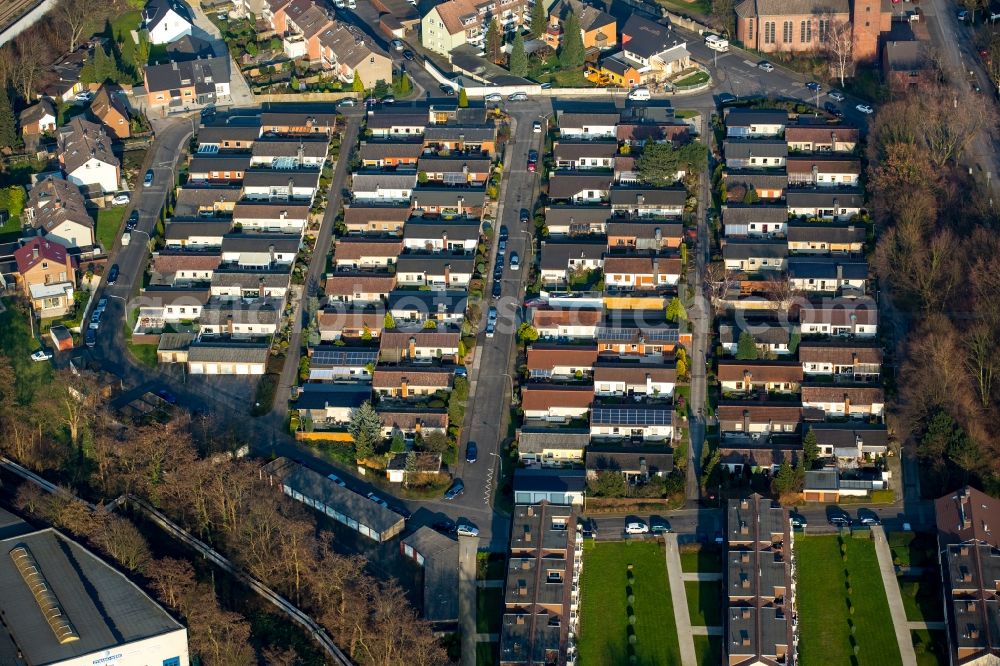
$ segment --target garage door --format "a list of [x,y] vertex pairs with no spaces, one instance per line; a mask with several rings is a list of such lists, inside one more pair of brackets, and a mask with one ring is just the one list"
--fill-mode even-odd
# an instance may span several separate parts
[[204,373],[204,368],[203,364],[199,363],[189,363],[189,373],[199,375]]
[[220,372],[221,374],[230,375],[234,374],[234,366],[230,362],[226,364],[222,364]]
[[250,374],[249,364],[244,363],[237,363],[236,366],[236,375],[246,375]]
[[218,364],[214,363],[207,363],[205,366],[205,374],[219,374],[219,369]]

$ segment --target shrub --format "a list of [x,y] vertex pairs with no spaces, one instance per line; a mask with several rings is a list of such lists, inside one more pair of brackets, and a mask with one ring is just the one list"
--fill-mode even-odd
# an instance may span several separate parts
[[630,615],[629,614],[628,621],[630,625],[635,625],[636,621],[636,617],[634,614]]
[[628,640],[629,644],[633,645],[637,642],[637,638],[635,634],[633,632],[628,638]]
[[634,595],[630,594],[629,594],[627,598],[627,602],[629,606],[633,606],[635,601],[635,599]]

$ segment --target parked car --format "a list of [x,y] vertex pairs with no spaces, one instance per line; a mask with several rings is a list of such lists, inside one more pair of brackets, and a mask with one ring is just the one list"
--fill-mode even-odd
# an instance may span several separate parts
[[454,499],[465,492],[465,485],[461,479],[455,479],[444,493],[444,498],[448,500]]
[[533,126],[533,133],[541,133],[542,129],[542,124],[538,121],[534,121]]
[[824,110],[838,118],[842,118],[843,114],[840,110],[834,103],[830,102],[824,102],[823,107]]
[[466,463],[475,463],[478,458],[478,451],[476,443],[472,441],[467,442],[466,459]]
[[881,525],[881,520],[875,512],[869,509],[858,509],[858,518],[861,525],[868,527],[879,525]]
[[88,328],[93,330],[97,330],[99,328],[101,319],[103,315],[103,311],[95,310],[92,315]]
[[520,222],[525,223],[529,221],[530,217],[530,213],[528,209],[522,208],[519,216]]
[[490,103],[498,103],[502,102],[503,97],[498,93],[489,93],[484,98],[485,102]]
[[510,266],[511,270],[515,271],[519,270],[519,255],[515,252],[511,252],[510,257]]
[[964,22],[968,20],[970,15],[967,10],[960,10],[957,14],[957,18],[960,22]]
[[628,99],[632,101],[647,101],[651,99],[651,94],[648,88],[642,87],[631,90],[628,94]]
[[775,68],[770,62],[766,61],[760,61],[757,66],[758,68],[765,72],[772,72]]
[[384,97],[383,97],[381,101],[384,104],[390,105],[395,103],[395,97],[392,95],[388,95]]
[[474,537],[479,535],[479,531],[477,527],[471,525],[465,524],[458,524],[456,531],[459,536],[472,536]]
[[874,113],[874,109],[871,106],[863,104],[856,105],[856,109],[860,112],[867,115]]
[[550,82],[545,82],[539,85],[540,89],[545,90],[551,89],[553,84]]
[[805,529],[808,524],[806,517],[800,514],[793,512],[789,513],[790,518],[791,526],[796,529]]
[[126,222],[125,227],[126,231],[131,232],[137,225],[139,221],[139,211],[133,210]]
[[507,244],[507,240],[500,240],[498,243],[498,254],[500,255],[504,255],[506,251]]
[[650,518],[650,532],[653,534],[663,534],[672,532],[672,529],[668,521],[664,518],[657,516],[655,516]]
[[130,201],[130,197],[128,193],[119,193],[114,196],[112,200],[112,205],[117,206],[127,205]]
[[118,278],[120,271],[119,264],[113,264],[110,269],[108,275],[108,285],[114,285]]
[[329,474],[327,478],[333,482],[337,485],[341,487],[346,487],[346,483],[335,474]]
[[93,99],[94,93],[90,91],[84,91],[75,95],[75,101],[83,103],[88,102]]
[[629,521],[625,527],[625,532],[628,534],[642,534],[649,533],[649,526],[641,521]]
[[31,360],[35,362],[40,362],[49,360],[53,358],[52,354],[43,348],[35,352],[30,355]]
[[456,524],[452,521],[448,519],[436,522],[432,525],[432,529],[448,535],[455,533],[456,529]]
[[415,60],[414,59],[414,55],[412,51],[408,50],[407,50],[403,52],[403,56],[406,60],[411,61]]
[[454,96],[456,93],[453,85],[441,83],[439,88],[443,93],[449,96]]
[[[486,337],[492,339],[495,335],[495,330],[496,326],[494,322],[488,322],[485,330],[486,334]],[[494,294],[498,291],[494,288]]]
[[[492,298],[497,299],[501,297],[502,291],[502,285],[500,281],[495,281],[493,285],[492,294]],[[487,329],[488,337],[492,337],[489,330]]]
[[404,51],[405,47],[402,41],[398,39],[393,39],[391,42],[391,46],[395,51],[399,52]]
[[488,322],[493,322],[497,321],[498,317],[498,312],[496,306],[490,306],[488,313]]
[[156,391],[156,395],[168,403],[173,405],[177,403],[177,399],[172,393],[165,389],[160,389]]
[[101,297],[95,307],[95,311],[99,311],[103,312],[106,309],[108,301],[107,297]]
[[806,88],[815,93],[819,93],[821,90],[820,84],[814,81],[806,83]]
[[534,173],[535,172],[537,167],[536,163],[528,160],[527,164],[527,168],[528,172]]
[[88,328],[85,333],[85,344],[88,348],[92,348],[96,346],[96,334],[94,330]]
[[356,105],[356,101],[352,98],[343,98],[338,104],[342,107],[352,107]]
[[372,501],[384,507],[385,508],[389,508],[388,503],[383,499],[378,496],[373,492],[370,492],[365,496]]
[[522,101],[527,101],[528,97],[525,92],[515,92],[508,96],[508,100],[513,102]]
[[836,91],[831,91],[827,94],[830,98],[838,102],[842,102],[845,100],[845,96],[842,92]]
[[501,225],[499,228],[498,240],[502,240],[504,241],[508,240],[508,229],[505,225]]

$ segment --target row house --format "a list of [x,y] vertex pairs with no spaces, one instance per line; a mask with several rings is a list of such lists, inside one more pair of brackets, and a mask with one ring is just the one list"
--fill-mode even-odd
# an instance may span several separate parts
[[604,234],[609,220],[612,214],[610,206],[604,205],[590,205],[586,206],[569,204],[571,205],[557,205],[547,206],[544,211],[545,224],[550,236],[584,236]]
[[520,407],[526,420],[563,421],[585,417],[590,410],[594,397],[593,385],[527,384],[521,387],[521,398]]
[[403,206],[382,206],[350,205],[344,207],[343,222],[348,234],[355,234],[393,236],[401,236],[403,228],[411,213],[409,205]]
[[468,254],[450,254],[440,253],[431,255],[413,254],[403,254],[398,257],[396,264],[396,276],[397,284],[402,287],[428,287],[445,289],[458,288],[467,288],[475,270],[475,257]]
[[242,185],[245,198],[249,200],[260,201],[301,201],[308,204],[312,202],[319,188],[320,170],[251,170],[244,173]]
[[778,139],[761,139],[727,138],[723,145],[726,167],[730,169],[765,168],[784,168],[789,150],[785,141]]
[[723,260],[726,269],[751,273],[756,273],[761,271],[774,272],[779,272],[785,269],[788,252],[787,242],[783,240],[764,240],[735,238],[727,240],[723,248]]
[[757,392],[790,394],[798,392],[803,379],[802,365],[793,361],[763,361],[719,360],[717,376],[724,393],[740,393],[748,395]]
[[231,184],[238,184],[242,182],[245,172],[251,167],[251,156],[244,154],[209,154],[197,153],[191,160],[188,166],[188,179],[190,183]]
[[418,160],[423,153],[424,148],[422,140],[393,140],[391,141],[362,141],[358,152],[358,156],[363,168],[370,169],[390,169],[399,167],[416,169]]
[[207,287],[188,288],[180,287],[176,288],[151,285],[142,291],[139,301],[142,314],[150,314],[166,323],[179,323],[183,321],[199,321],[203,309],[209,301],[210,293]]
[[331,136],[337,124],[337,112],[324,113],[312,111],[306,112],[282,111],[261,111],[260,120],[262,130],[265,134],[294,135],[298,136],[307,135],[321,135]]
[[829,188],[825,190],[795,190],[789,189],[786,193],[786,199],[789,215],[841,221],[845,221],[854,216],[861,214],[864,205],[863,194],[859,189],[835,190]]
[[813,408],[822,411],[827,418],[853,418],[858,419],[881,418],[884,411],[884,394],[882,388],[868,384],[856,385],[841,384],[831,385],[827,384],[817,385],[804,384],[801,388],[802,408]]
[[366,311],[333,309],[317,312],[317,325],[321,341],[326,342],[333,342],[338,340],[363,339],[367,338],[377,339],[382,335],[384,324],[384,313],[376,311]]
[[366,126],[372,137],[378,140],[395,139],[407,140],[413,137],[422,136],[429,122],[428,113],[422,113],[417,110],[412,111],[401,106],[399,112],[380,111],[371,115]]
[[636,147],[640,147],[651,141],[655,143],[671,143],[678,146],[687,142],[690,135],[690,128],[687,124],[672,122],[644,122],[620,122],[616,128],[615,138],[621,144]]
[[864,225],[851,223],[817,223],[805,221],[792,221],[788,223],[786,233],[789,252],[795,254],[838,255],[858,255],[862,253],[868,234]]
[[251,231],[301,235],[309,221],[310,209],[308,203],[301,203],[297,205],[291,202],[277,204],[271,203],[246,203],[242,202],[235,205],[233,212],[233,223],[235,227],[247,232]]
[[737,205],[723,206],[722,214],[725,236],[728,240],[734,237],[767,238],[783,237],[786,233],[786,228],[788,217],[787,208],[783,206]]
[[585,113],[566,111],[559,111],[557,117],[560,137],[563,142],[568,139],[580,140],[617,139],[617,126],[621,118],[618,113]]
[[273,299],[284,302],[290,283],[290,274],[287,270],[265,271],[245,271],[237,269],[213,271],[210,283],[210,296],[231,299],[241,299],[245,301],[254,301],[260,299]]
[[849,154],[855,152],[860,139],[860,130],[856,127],[840,124],[806,123],[801,117],[798,122],[790,125],[786,128],[785,137],[790,152],[815,153],[834,153]]
[[436,152],[446,151],[467,154],[481,153],[491,157],[497,155],[497,127],[492,123],[458,123],[427,127],[424,133],[424,149]]
[[862,168],[860,158],[825,156],[820,160],[816,156],[802,157],[788,157],[786,164],[789,185],[795,187],[813,186],[818,187],[856,187],[859,183]]
[[243,197],[243,189],[238,186],[231,187],[197,186],[180,187],[176,192],[176,200],[174,206],[174,217],[189,218],[198,217],[205,218],[230,217],[235,206]]
[[641,362],[662,362],[663,358],[673,354],[682,341],[678,328],[671,326],[636,327],[607,325],[598,327],[595,336],[600,356],[616,356],[623,359],[635,359]]
[[358,347],[327,345],[320,345],[309,349],[309,382],[335,382],[340,381],[363,382],[370,382],[372,377],[371,370],[378,361],[379,350],[369,347]]
[[559,286],[568,284],[571,276],[603,268],[606,245],[601,242],[543,242],[541,249],[540,264],[540,278],[543,285]]
[[536,423],[522,426],[517,432],[517,448],[519,459],[528,466],[537,463],[546,466],[568,464],[583,464],[584,454],[590,443],[590,428],[572,428],[557,426],[553,427],[543,423]]
[[612,253],[619,252],[648,251],[656,253],[666,250],[675,250],[679,248],[683,238],[683,224],[675,221],[644,218],[624,220],[620,218],[613,218],[606,223],[606,231],[608,242],[608,251]]
[[446,187],[431,186],[420,186],[413,191],[411,202],[412,210],[417,214],[436,215],[449,220],[460,218],[474,218],[478,220],[483,214],[486,203],[486,188],[448,186]]
[[661,398],[672,397],[676,383],[676,368],[652,364],[616,363],[602,363],[593,366],[594,391],[596,396],[609,397],[644,396],[648,398]]
[[682,215],[688,198],[686,190],[682,187],[673,187],[669,188],[615,188],[610,191],[609,196],[612,210],[615,215],[625,215],[635,218],[658,217],[676,217]]
[[539,334],[540,339],[575,340],[594,340],[597,331],[603,319],[603,311],[599,309],[585,308],[531,308],[531,319],[532,325]]
[[231,102],[231,59],[227,56],[209,57],[180,61],[174,60],[163,64],[146,66],[143,70],[143,80],[146,93],[145,101],[150,110],[160,113],[213,104],[227,104]]
[[801,336],[798,327],[794,324],[786,322],[770,321],[749,321],[742,319],[734,324],[719,324],[719,342],[726,354],[732,356],[736,355],[740,338],[744,332],[750,335],[759,351],[777,356],[786,356],[794,353],[793,341]]
[[721,467],[728,470],[732,474],[741,474],[745,468],[754,471],[766,471],[773,475],[778,471],[784,462],[794,467],[798,465],[801,457],[801,444],[797,436],[774,436],[765,438],[729,437],[722,440],[719,447]]
[[809,377],[832,377],[836,379],[858,382],[877,382],[880,376],[883,356],[881,347],[874,343],[863,344],[859,343],[846,344],[836,342],[832,343],[804,342],[799,347],[798,353],[803,372]]
[[288,137],[278,137],[259,140],[255,141],[251,149],[251,167],[265,167],[275,169],[320,169],[326,160],[329,144],[325,137]]
[[221,245],[223,265],[233,265],[249,269],[264,270],[281,265],[291,268],[301,247],[301,237],[289,234],[236,233],[223,236]]
[[218,269],[222,259],[220,252],[182,252],[164,250],[153,254],[152,259],[152,271],[155,281],[174,286],[182,286],[186,284],[211,281],[214,271]]
[[491,173],[492,164],[489,158],[477,157],[451,156],[441,157],[433,156],[422,156],[418,161],[417,167],[419,180],[431,183],[452,186],[484,186]]
[[255,142],[260,139],[264,129],[260,124],[246,125],[236,125],[226,124],[206,126],[199,128],[197,135],[199,153],[211,154],[220,152],[246,152],[251,150]]
[[810,423],[808,430],[813,433],[821,456],[835,458],[838,462],[871,460],[872,458],[885,455],[888,450],[888,430],[884,424],[868,424],[855,422],[837,423]]
[[381,336],[379,362],[385,364],[403,364],[441,362],[460,364],[459,350],[462,335],[456,331],[431,331],[405,332],[387,331]]
[[398,432],[411,439],[417,435],[427,435],[433,433],[446,433],[448,426],[448,416],[446,410],[427,408],[407,410],[393,406],[384,408],[380,406],[377,411],[383,427],[383,435],[384,439],[390,439]]
[[569,201],[575,203],[595,203],[607,200],[612,186],[613,174],[592,174],[583,172],[557,171],[550,176],[548,187],[548,198],[552,201]]
[[198,318],[200,336],[223,336],[236,339],[272,336],[276,333],[284,304],[283,300],[267,298],[260,299],[251,303],[240,300],[213,297],[204,305]]
[[745,169],[740,168],[729,170],[723,173],[727,189],[728,202],[741,203],[748,193],[754,193],[760,199],[767,202],[783,199],[789,182],[789,176],[784,172],[769,170]]
[[198,249],[221,248],[224,236],[231,231],[232,225],[231,220],[207,221],[202,219],[192,220],[174,218],[165,225],[164,236],[164,244],[166,248],[179,249]]
[[373,273],[369,272],[349,273],[339,273],[328,274],[325,281],[324,292],[328,301],[339,301],[362,307],[368,305],[384,303],[397,284],[397,275],[389,273]]
[[394,265],[397,258],[403,249],[403,242],[395,239],[377,239],[362,237],[349,237],[337,239],[334,248],[333,262],[337,270],[364,269],[379,270]]
[[615,167],[615,157],[618,151],[618,141],[601,141],[556,141],[553,147],[553,157],[557,169],[585,170],[590,169],[611,169]]
[[788,115],[786,111],[773,109],[755,109],[733,108],[726,112],[725,117],[726,137],[739,139],[746,138],[754,139],[767,138],[782,138],[788,123]]
[[864,293],[868,278],[868,264],[863,261],[848,261],[838,257],[805,256],[803,257],[790,257],[787,262],[789,283],[797,291],[808,293],[823,293],[838,294],[845,291]]
[[428,367],[421,368],[377,366],[372,379],[372,387],[374,391],[384,398],[393,398],[405,401],[409,399],[418,398],[429,396],[441,391],[451,391],[453,376],[452,369]]
[[609,256],[604,259],[605,284],[608,291],[616,290],[623,291],[655,291],[677,286],[682,268],[680,258],[655,255],[651,256]]
[[351,194],[353,201],[402,204],[409,202],[415,186],[417,178],[415,171],[398,171],[394,172],[357,172],[353,174]]
[[571,380],[591,375],[598,356],[596,345],[568,345],[535,343],[528,348],[526,366],[532,379],[540,379]]
[[803,337],[816,335],[842,337],[873,338],[877,335],[878,315],[877,303],[870,297],[842,297],[824,299],[814,302],[807,302],[798,306],[798,316]]
[[717,414],[723,439],[752,440],[766,440],[779,435],[786,436],[799,435],[802,421],[802,405],[798,403],[755,401],[736,401],[724,400],[719,403]]
[[403,248],[408,251],[462,254],[473,254],[480,240],[481,226],[478,220],[465,222],[437,222],[412,219],[404,227],[402,240]]
[[588,480],[596,479],[601,472],[610,471],[623,475],[629,484],[644,484],[654,477],[666,477],[673,469],[673,452],[669,447],[659,446],[628,445],[612,444],[596,444],[588,447],[586,453],[586,471]]
[[468,299],[467,292],[455,290],[420,291],[410,290],[396,290],[389,294],[388,303],[389,312],[396,321],[404,324],[425,325],[431,322],[440,325],[449,325],[460,326],[464,318]]
[[597,441],[618,441],[665,442],[673,439],[673,412],[671,404],[643,403],[614,406],[599,406],[595,404],[591,409],[590,420],[591,439]]

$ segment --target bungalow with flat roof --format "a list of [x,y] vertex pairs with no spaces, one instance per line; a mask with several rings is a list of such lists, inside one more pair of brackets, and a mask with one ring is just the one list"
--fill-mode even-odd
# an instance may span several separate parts
[[280,202],[276,203],[252,202],[245,201],[235,204],[233,211],[233,223],[245,232],[257,232],[277,234],[291,234],[300,235],[309,222],[310,206],[304,202]]
[[337,240],[334,247],[333,260],[337,270],[360,269],[384,269],[395,264],[397,258],[403,249],[402,241],[395,239],[382,239],[352,236],[347,236]]
[[515,502],[519,504],[525,504],[543,502],[567,506],[582,506],[586,488],[585,470],[517,468],[514,473],[513,490]]
[[617,473],[623,475],[629,484],[646,483],[653,477],[664,477],[673,470],[673,451],[667,446],[624,446],[595,444],[588,447],[586,453],[586,473],[589,480],[596,479],[600,473]]
[[325,137],[282,137],[266,137],[255,141],[251,149],[251,166],[259,168],[269,168],[282,170],[297,169],[320,169],[326,160],[329,144]]
[[242,182],[245,172],[251,167],[251,156],[246,154],[205,154],[197,153],[192,158],[188,166],[189,182],[197,184],[238,184]]
[[174,216],[181,218],[191,218],[196,217],[203,218],[230,217],[236,204],[242,197],[242,187],[201,187],[193,186],[178,188],[174,208]]
[[803,216],[809,218],[818,218],[842,221],[846,221],[864,210],[864,196],[862,191],[856,188],[842,189],[829,188],[798,190],[790,188],[786,193],[786,198],[789,216]]
[[785,322],[764,320],[759,321],[740,318],[736,323],[723,323],[719,325],[719,341],[725,353],[729,355],[735,355],[738,350],[739,339],[745,331],[749,334],[760,352],[761,351],[778,356],[785,356],[794,353],[793,340],[796,336],[801,337],[798,326],[794,324]]
[[457,186],[449,187],[429,185],[417,187],[412,193],[411,204],[413,211],[417,214],[438,215],[447,220],[460,219],[464,218],[478,220],[482,216],[486,201],[486,188],[472,186],[468,187]]
[[737,203],[742,202],[751,193],[755,194],[759,199],[769,202],[779,200],[783,198],[788,185],[789,176],[784,171],[772,170],[744,169],[731,169],[723,173],[726,185],[727,201]]
[[302,170],[291,170],[252,169],[245,172],[242,183],[244,196],[249,200],[278,202],[279,201],[301,201],[308,204],[312,202],[319,188],[320,171],[308,169]]
[[369,305],[382,303],[386,301],[390,292],[396,287],[396,275],[391,273],[357,272],[339,272],[328,274],[325,279],[324,292],[328,301],[340,301],[362,307]]
[[726,168],[731,169],[780,169],[784,167],[788,152],[787,144],[783,139],[727,138],[723,144]]
[[380,342],[380,364],[415,364],[435,362],[456,364],[460,363],[459,352],[461,333],[457,331],[447,331],[428,330],[412,332],[392,331],[383,332]]
[[222,152],[247,152],[251,150],[255,142],[261,138],[262,128],[260,124],[243,125],[225,124],[223,125],[212,125],[199,128],[196,138],[199,146],[198,151],[209,154]]
[[254,339],[274,335],[280,322],[284,299],[263,297],[251,301],[241,300],[237,301],[230,298],[211,297],[205,304],[198,319],[202,337],[220,337],[232,339]]
[[786,240],[770,240],[751,238],[733,238],[727,239],[722,249],[724,265],[727,270],[755,273],[763,271],[778,273],[784,270],[788,252]]
[[610,169],[614,167],[615,156],[618,151],[618,142],[605,140],[593,141],[577,141],[556,141],[553,146],[553,158],[557,169],[581,170],[596,169]]
[[313,111],[304,112],[286,111],[262,111],[260,117],[260,123],[263,132],[282,135],[331,134],[336,126],[337,122],[337,112],[321,113]]
[[237,298],[247,301],[253,301],[262,298],[284,300],[290,284],[291,277],[289,272],[282,269],[265,271],[224,268],[214,270],[211,277],[210,290],[211,296],[227,298]]
[[397,171],[359,172],[353,173],[351,192],[354,201],[382,203],[394,203],[401,204],[409,201],[417,180],[416,171]]
[[452,151],[465,154],[482,153],[492,157],[497,153],[497,127],[492,123],[448,123],[450,124],[429,126],[424,130],[423,147],[439,153],[443,151]]
[[517,449],[520,460],[528,465],[536,463],[544,465],[557,465],[565,463],[582,463],[584,459],[584,452],[590,442],[590,432],[588,428],[552,428],[541,425],[525,425],[517,431]]
[[492,161],[486,157],[454,155],[443,156],[432,155],[420,157],[417,164],[418,175],[422,178],[426,178],[426,183],[450,186],[484,186],[489,177],[492,169]]
[[788,176],[788,184],[792,187],[809,187],[832,188],[854,187],[858,185],[862,169],[860,158],[848,156],[828,155],[819,156],[812,155],[808,156],[790,156],[786,162],[786,169]]
[[317,429],[343,429],[350,421],[352,413],[363,404],[370,401],[372,396],[371,386],[366,382],[340,382],[336,383],[304,383],[290,407],[299,411],[300,417],[310,417]]
[[744,440],[767,440],[774,436],[782,435],[786,436],[799,435],[802,419],[802,405],[796,402],[760,401],[742,401],[722,400],[718,406],[717,414],[723,439]]
[[525,420],[563,421],[585,417],[593,401],[593,385],[527,384],[521,387],[521,407]]
[[607,223],[606,228],[608,251],[612,253],[620,252],[649,251],[657,253],[667,249],[677,249],[681,244],[683,232],[683,224],[670,220],[649,219],[643,218],[625,220],[617,217],[610,219]]
[[726,129],[726,136],[732,138],[768,138],[781,137],[788,122],[788,112],[784,110],[772,109],[754,109],[737,107],[726,110],[724,121]]

